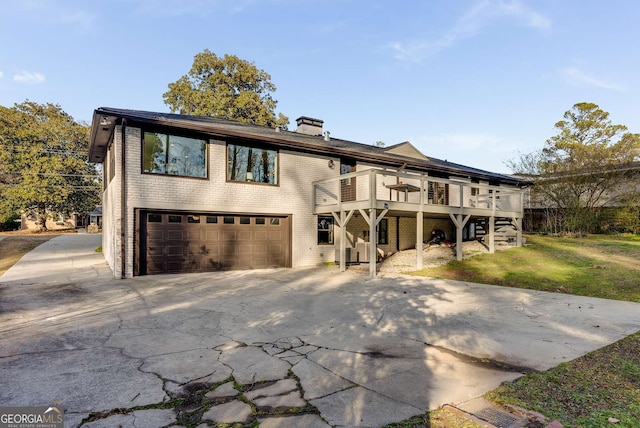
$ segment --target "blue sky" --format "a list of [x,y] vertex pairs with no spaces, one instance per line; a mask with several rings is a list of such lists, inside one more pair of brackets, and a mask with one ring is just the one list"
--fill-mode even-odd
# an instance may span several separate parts
[[373,144],[382,140],[387,146],[408,140],[426,155],[495,172],[510,172],[504,162],[520,153],[541,149],[546,139],[556,134],[553,126],[576,102],[594,102],[610,114],[611,121],[628,126],[631,132],[640,132],[640,25],[640,2],[633,0],[432,0],[428,1],[324,0],[117,0],[99,2],[86,0],[5,0],[0,11],[0,105],[8,107],[26,100],[57,103],[77,120],[91,121],[93,109],[103,106],[169,112],[161,97],[168,85],[189,71],[195,54],[208,49],[219,55],[235,54],[269,73],[276,88],[277,111],[289,116],[293,130],[296,118],[303,115],[322,119],[333,137]]

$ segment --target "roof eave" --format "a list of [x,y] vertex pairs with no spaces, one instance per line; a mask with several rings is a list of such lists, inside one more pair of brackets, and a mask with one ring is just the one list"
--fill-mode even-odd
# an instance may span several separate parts
[[[103,136],[99,145],[96,139],[100,138],[101,132],[108,132],[113,133],[117,119],[125,119],[130,123],[138,123],[187,130],[193,130],[214,137],[229,137],[256,140],[272,143],[285,148],[315,154],[350,157],[360,161],[398,168],[403,165],[407,168],[423,171],[433,170],[440,173],[463,177],[472,177],[479,180],[497,181],[506,184],[523,187],[531,184],[517,178],[480,170],[474,171],[464,171],[452,165],[448,166],[430,162],[428,159],[424,161],[409,157],[382,152],[378,154],[325,146],[323,137],[311,136],[289,132],[278,132],[274,130],[270,134],[248,132],[252,127],[245,124],[229,122],[225,130],[216,129],[215,125],[180,119],[173,119],[161,116],[150,117],[136,115],[134,111],[130,112],[107,108],[100,108],[95,110],[92,124],[89,157],[91,162],[103,162],[104,159],[96,161],[98,150],[106,150]],[[103,118],[112,119],[110,131],[99,126]],[[296,138],[286,138],[289,133]],[[303,142],[298,140],[309,140],[309,142]],[[313,143],[318,140],[318,144]]]

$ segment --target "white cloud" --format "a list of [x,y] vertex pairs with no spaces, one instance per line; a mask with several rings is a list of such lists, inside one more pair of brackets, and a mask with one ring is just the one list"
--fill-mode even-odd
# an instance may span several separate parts
[[593,86],[604,89],[618,91],[622,91],[624,88],[620,85],[603,80],[588,73],[576,67],[568,67],[560,70],[561,73],[569,83],[574,84]]
[[426,57],[434,55],[444,49],[476,35],[483,29],[499,19],[508,18],[513,20],[522,25],[533,28],[539,31],[548,31],[551,27],[551,21],[546,17],[530,9],[519,0],[506,1],[498,0],[482,0],[477,3],[456,21],[454,25],[437,39],[433,40],[424,40],[406,44],[400,42],[396,42],[389,45],[396,53],[396,59],[419,62]]
[[13,80],[20,83],[33,83],[38,84],[44,82],[45,78],[43,74],[36,72],[20,71],[14,74]]

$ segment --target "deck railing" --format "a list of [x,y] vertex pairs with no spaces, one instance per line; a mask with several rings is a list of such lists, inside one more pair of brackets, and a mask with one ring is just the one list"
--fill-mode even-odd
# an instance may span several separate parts
[[447,214],[469,214],[479,216],[506,216],[521,217],[523,210],[523,190],[516,187],[500,186],[478,183],[453,178],[449,179],[432,177],[428,175],[372,169],[368,169],[314,182],[314,192],[315,212],[319,214],[349,209],[380,208],[402,211]]

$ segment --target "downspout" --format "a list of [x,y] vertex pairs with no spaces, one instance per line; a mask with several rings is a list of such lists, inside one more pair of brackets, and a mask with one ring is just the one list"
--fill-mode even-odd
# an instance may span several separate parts
[[125,238],[126,234],[126,163],[126,151],[125,146],[127,121],[124,117],[121,123],[121,145],[122,149],[121,162],[121,234],[120,238],[121,250],[121,279],[125,279],[126,275],[125,268],[126,270],[126,242]]

